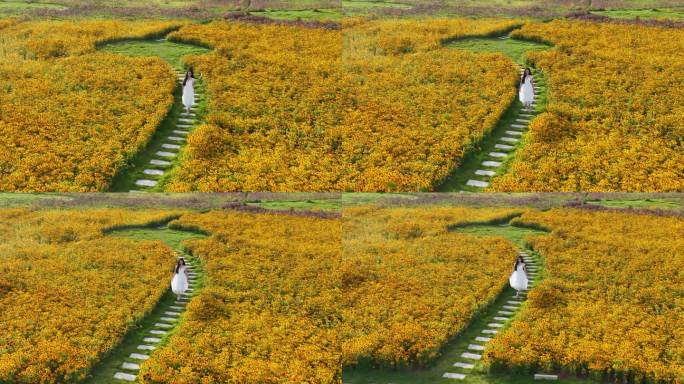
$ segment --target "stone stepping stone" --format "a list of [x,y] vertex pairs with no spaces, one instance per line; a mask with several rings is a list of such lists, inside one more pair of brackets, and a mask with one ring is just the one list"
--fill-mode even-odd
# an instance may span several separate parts
[[535,380],[550,380],[554,381],[558,380],[558,376],[557,375],[549,374],[535,374],[534,377]]
[[514,136],[522,136],[523,133],[518,131],[512,131],[509,130],[505,131],[506,134]]
[[129,357],[130,359],[139,360],[147,360],[151,357],[148,355],[136,353],[131,353]]
[[488,326],[494,328],[503,328],[504,326],[504,324],[498,323],[488,323]]
[[513,315],[514,313],[515,312],[507,311],[499,311],[496,313],[503,315]]
[[153,187],[157,185],[157,181],[146,179],[138,179],[140,180],[136,180],[135,184],[139,186],[152,187]]
[[197,115],[193,112],[188,113],[186,112],[181,112],[180,115],[183,116],[187,116],[194,117]]
[[470,369],[474,368],[474,364],[461,362],[457,362],[452,365],[455,367],[466,369]]
[[515,301],[509,300],[508,299],[507,304],[511,305],[515,305],[517,306],[521,305],[521,302],[519,301]]
[[195,121],[195,119],[179,118],[178,120],[179,122],[190,123],[194,123]]
[[474,180],[468,180],[466,184],[468,186],[475,187],[484,188],[489,186],[489,183],[484,181]]
[[170,136],[166,138],[171,141],[182,142],[186,141],[186,139],[182,137],[172,136]]
[[160,320],[168,322],[174,322],[178,320],[179,319],[168,317],[160,317]]
[[171,162],[163,160],[153,159],[151,161],[150,159],[150,164],[160,166],[167,166],[171,165]]
[[181,311],[185,309],[184,308],[180,306],[169,306],[169,308]]
[[511,127],[514,128],[519,129],[523,129],[527,127],[526,125],[518,124],[511,124]]
[[445,378],[452,379],[461,380],[465,379],[466,375],[464,374],[458,373],[454,373],[446,372],[448,373],[444,373],[442,377]]
[[156,347],[149,345],[138,345],[137,348],[139,350],[151,350],[149,351],[156,349]]
[[143,172],[144,174],[149,175],[160,176],[164,174],[164,171],[160,170],[152,169],[145,169]]
[[193,127],[192,125],[184,124],[177,124],[176,127],[180,128],[184,128],[189,129]]
[[159,343],[161,340],[161,338],[150,337],[146,337],[142,340],[145,342],[152,343]]
[[485,170],[476,170],[475,174],[481,176],[488,176],[490,177],[495,175],[495,171]]
[[183,135],[188,135],[189,133],[189,131],[181,130],[173,130],[172,132],[176,134]]
[[481,345],[477,344],[469,344],[467,348],[469,350],[480,351],[484,351],[485,349],[485,347]]
[[483,161],[481,165],[487,167],[498,167],[502,164],[501,162],[493,161]]
[[502,137],[501,136],[500,141],[513,143],[517,143],[519,140],[519,139],[511,137]]
[[475,339],[476,341],[483,342],[488,342],[492,340],[492,338],[488,337],[477,336]]
[[518,307],[513,306],[509,305],[504,305],[503,307],[504,309],[513,310],[515,311],[518,310]]
[[177,150],[181,148],[181,146],[176,144],[171,144],[164,143],[161,147],[165,149],[172,149]]
[[508,154],[500,152],[491,152],[488,154],[490,157],[499,158],[504,158],[508,156]]
[[162,151],[158,151],[157,153],[156,151],[156,155],[162,157],[176,157],[177,155],[178,154],[174,152]]
[[121,372],[117,372],[114,374],[114,378],[118,380],[128,381],[131,382],[136,381],[136,375],[128,373]]
[[492,318],[495,320],[500,321],[507,321],[511,319],[507,317],[497,316]]
[[170,316],[175,317],[173,316],[177,317],[181,315],[180,314],[179,312],[175,312],[165,311],[164,314]]
[[163,335],[167,334],[167,331],[159,330],[150,330],[149,333],[155,335]]
[[140,369],[140,365],[136,363],[124,362],[122,365],[122,369],[133,370],[138,370]]
[[461,357],[464,358],[474,360],[480,360],[482,356],[479,354],[472,353],[468,352],[465,352],[461,354]]
[[154,325],[155,327],[168,329],[173,327],[173,325],[166,323],[155,323]]
[[178,305],[183,305],[187,304],[187,302],[175,300],[177,301],[173,302]]
[[506,150],[510,150],[514,149],[514,146],[503,144],[496,144],[495,147],[497,149]]
[[497,334],[498,332],[497,330],[491,329],[486,329],[481,331],[483,332],[481,333],[486,334]]

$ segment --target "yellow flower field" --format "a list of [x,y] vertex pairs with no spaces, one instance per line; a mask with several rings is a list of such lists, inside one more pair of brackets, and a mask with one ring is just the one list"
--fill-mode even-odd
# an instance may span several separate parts
[[[172,191],[234,191],[238,190],[301,191],[346,190],[350,191],[433,190],[459,162],[467,148],[493,128],[515,94],[517,75],[512,62],[500,55],[488,55],[485,60],[475,54],[440,47],[440,40],[474,34],[489,34],[515,25],[513,21],[436,20],[416,22],[350,22],[341,32],[287,26],[253,25],[234,22],[219,22],[187,26],[169,36],[173,40],[191,42],[214,47],[214,53],[190,59],[198,71],[206,75],[209,98],[207,122],[190,136],[187,156],[168,187]],[[385,40],[381,31],[393,29],[412,36],[411,49],[395,49],[393,43]]]
[[353,208],[345,210],[343,252],[341,272],[342,302],[342,322],[339,327],[342,344],[342,365],[370,364],[383,367],[421,367],[433,361],[450,338],[461,332],[478,313],[499,294],[507,282],[508,272],[516,254],[515,247],[503,238],[484,238],[449,232],[446,226],[468,222],[482,222],[509,216],[514,210],[506,209],[431,208]]
[[488,347],[485,358],[487,363],[500,367],[518,367],[540,369],[561,369],[572,373],[591,374],[614,381],[684,383],[684,280],[681,275],[684,268],[684,222],[682,218],[607,212],[590,212],[568,209],[554,209],[547,212],[527,212],[517,221],[552,228],[551,235],[530,238],[531,245],[543,255],[547,269],[544,280],[529,293],[526,305],[508,330],[497,336]]
[[684,190],[684,55],[684,31],[680,29],[565,21],[558,20],[548,23],[530,23],[514,33],[516,37],[547,41],[555,45],[558,49],[530,53],[531,60],[547,74],[549,87],[549,101],[546,113],[531,123],[528,142],[518,154],[507,175],[495,179],[491,189],[499,191],[641,191],[660,192]]
[[339,219],[327,219],[264,214],[254,214],[225,211],[213,211],[205,214],[188,214],[173,222],[170,226],[209,231],[213,234],[209,239],[187,241],[190,251],[203,262],[206,274],[205,287],[187,306],[187,319],[180,325],[167,346],[153,353],[151,359],[144,363],[139,376],[144,383],[336,383],[342,378],[336,327],[340,320],[339,307],[340,293],[335,271],[340,259],[341,228]]
[[174,22],[68,21],[10,21],[0,24],[0,133],[0,147],[4,148],[0,161],[0,191],[102,191],[108,187],[113,178],[146,144],[168,111],[173,99],[174,73],[160,59],[134,58],[95,52],[97,43],[128,37],[142,37],[161,32],[179,24]]
[[158,221],[173,213],[154,211],[94,210],[72,211],[37,211],[26,209],[1,209],[0,214],[0,287],[0,382],[35,384],[79,381],[85,378],[91,367],[116,346],[135,321],[153,308],[168,286],[168,266],[174,262],[172,251],[162,243],[152,242],[137,243],[129,240],[105,237],[102,233],[102,229],[124,224],[142,224]]

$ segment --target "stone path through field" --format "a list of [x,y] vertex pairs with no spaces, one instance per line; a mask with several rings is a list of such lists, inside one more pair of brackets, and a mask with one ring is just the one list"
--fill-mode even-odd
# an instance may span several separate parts
[[155,312],[160,314],[150,324],[144,331],[145,335],[137,346],[137,351],[129,355],[122,361],[120,361],[120,370],[114,374],[114,379],[131,382],[137,381],[137,374],[140,369],[140,364],[150,358],[150,355],[175,327],[183,313],[187,304],[196,293],[195,289],[199,289],[198,283],[198,276],[202,273],[200,264],[187,255],[182,255],[186,260],[188,273],[189,287],[185,294],[181,296],[181,300],[176,300],[167,305],[161,305]]
[[[198,101],[203,98],[202,90],[196,87],[195,92],[195,103],[188,114],[179,99],[174,101],[174,108],[178,111],[172,114],[174,129],[162,136],[161,141],[157,143],[152,143],[150,147],[153,153],[150,159],[144,164],[139,164],[137,168],[130,171],[134,174],[139,176],[135,178],[134,187],[130,192],[144,192],[153,189],[159,185],[160,181],[171,169],[187,141],[187,137],[191,132],[194,126],[198,124],[197,113]],[[184,73],[181,69],[173,68],[176,72],[178,81],[181,88],[184,78]]]
[[[478,335],[468,341],[467,346],[461,351],[460,356],[453,364],[452,369],[444,373],[442,377],[447,379],[464,380],[467,376],[475,367],[477,363],[481,360],[487,344],[497,334],[502,330],[506,328],[511,320],[519,310],[524,302],[527,293],[522,291],[519,298],[514,295],[509,296],[502,304],[498,304],[495,315],[484,326],[480,326],[477,333]],[[523,257],[527,265],[529,282],[529,288],[533,287],[537,279],[540,268],[535,257],[531,256],[527,251],[520,251],[519,255]],[[472,334],[472,329],[469,329],[467,334]]]
[[[488,151],[485,156],[474,156],[481,160],[480,165],[466,182],[465,186],[469,189],[477,191],[489,187],[491,183],[491,179],[500,174],[499,169],[503,166],[506,161],[511,161],[523,138],[531,121],[539,111],[539,106],[538,101],[541,93],[546,93],[546,87],[544,79],[540,71],[531,67],[533,73],[535,98],[532,105],[532,109],[528,111],[523,108],[517,110],[514,122],[507,126],[503,136],[498,138],[493,151]],[[520,73],[524,72],[524,67],[520,66]]]

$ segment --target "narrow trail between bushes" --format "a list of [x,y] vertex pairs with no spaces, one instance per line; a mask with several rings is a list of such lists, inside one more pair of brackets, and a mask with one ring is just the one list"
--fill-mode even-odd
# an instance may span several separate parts
[[[469,325],[443,348],[439,357],[432,366],[424,369],[406,369],[400,370],[361,368],[344,369],[343,384],[427,384],[459,382],[470,383],[512,384],[529,383],[534,377],[522,374],[490,373],[482,363],[482,359],[490,341],[509,326],[525,303],[527,292],[521,293],[520,297],[516,297],[516,293],[507,283],[496,299],[476,314]],[[518,255],[523,257],[528,267],[529,275],[529,289],[531,289],[543,279],[544,271],[543,261],[539,255],[528,248],[523,238],[532,234],[546,234],[540,230],[514,226],[509,224],[480,224],[472,223],[449,229],[456,232],[467,233],[477,236],[493,236],[504,237],[516,244],[519,250]],[[511,267],[515,260],[511,257]]]
[[544,111],[546,105],[548,92],[544,73],[525,62],[524,54],[529,51],[536,51],[552,48],[545,45],[512,39],[508,35],[494,38],[472,38],[459,40],[447,46],[457,49],[466,49],[478,52],[498,52],[509,56],[519,68],[521,75],[525,67],[529,67],[533,73],[535,98],[531,111],[526,111],[516,95],[510,106],[490,133],[486,134],[479,142],[475,143],[472,148],[463,158],[462,162],[440,186],[438,190],[444,192],[464,191],[479,192],[490,186],[493,178],[504,174],[515,157],[516,151],[524,145],[526,132],[530,123],[536,115]]
[[210,51],[205,48],[192,45],[169,42],[165,39],[157,40],[135,40],[112,43],[100,47],[105,51],[132,56],[156,56],[161,58],[171,66],[176,74],[178,84],[174,92],[174,100],[171,109],[156,131],[146,147],[131,162],[125,169],[116,176],[109,192],[137,192],[164,191],[164,187],[174,170],[182,160],[182,154],[188,137],[196,126],[201,123],[206,109],[205,85],[200,79],[195,84],[195,104],[187,114],[182,103],[182,84],[186,68],[183,57],[192,54],[203,54]]
[[179,300],[171,291],[170,286],[173,275],[172,271],[173,263],[169,263],[168,288],[152,311],[136,321],[119,345],[94,368],[91,377],[85,383],[92,384],[110,384],[126,382],[138,382],[138,374],[141,364],[148,360],[154,351],[166,344],[169,337],[179,323],[183,322],[185,309],[187,305],[202,288],[204,284],[204,273],[202,263],[184,250],[181,244],[184,240],[205,237],[193,232],[171,229],[164,225],[156,227],[144,227],[116,230],[107,234],[111,236],[129,238],[135,240],[160,240],[186,259],[188,271],[189,289]]

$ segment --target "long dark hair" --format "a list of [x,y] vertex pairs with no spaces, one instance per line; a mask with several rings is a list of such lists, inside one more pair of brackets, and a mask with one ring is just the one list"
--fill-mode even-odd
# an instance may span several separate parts
[[525,68],[525,69],[522,76],[521,80],[521,84],[524,84],[525,80],[526,80],[527,76],[532,76],[530,68]]
[[514,266],[514,271],[517,270],[517,266],[522,263],[523,264],[524,264],[524,260],[522,256],[519,256],[516,258],[516,262]]
[[194,78],[194,71],[191,69],[189,69],[186,73],[183,83],[183,88],[186,84],[186,83],[190,77]]
[[174,273],[178,274],[181,266],[181,265],[183,266],[187,265],[185,263],[184,257],[183,259],[182,257],[178,259],[176,266],[174,270]]

